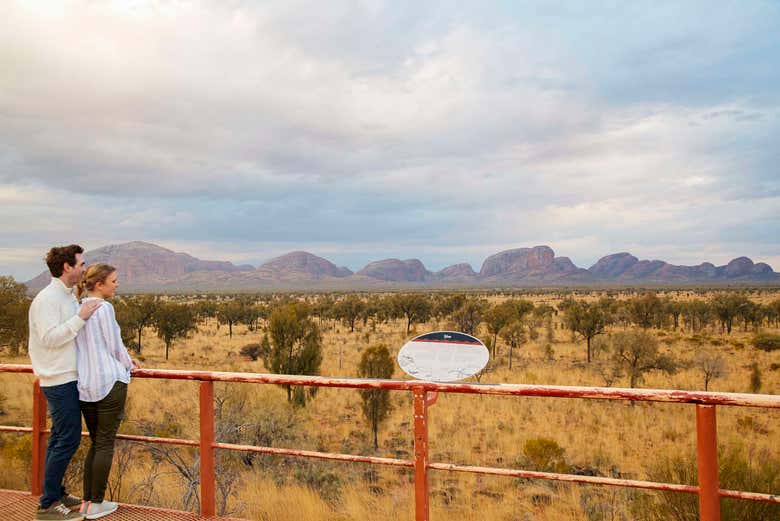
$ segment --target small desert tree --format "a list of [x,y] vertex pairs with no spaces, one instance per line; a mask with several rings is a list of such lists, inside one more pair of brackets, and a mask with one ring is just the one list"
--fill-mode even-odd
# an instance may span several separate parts
[[232,300],[230,301],[220,303],[217,307],[216,315],[219,323],[222,324],[227,324],[229,329],[229,338],[232,338],[233,326],[237,324],[245,321],[248,313],[248,307],[247,303],[241,300]]
[[475,334],[483,319],[484,313],[488,306],[488,302],[482,299],[467,298],[460,307],[452,313],[451,317],[455,323],[458,330],[471,335]]
[[713,313],[711,305],[703,300],[695,299],[684,303],[684,312],[687,316],[690,327],[692,333],[695,333],[709,324],[712,318]]
[[333,316],[343,322],[346,326],[350,327],[350,331],[354,332],[355,323],[364,315],[367,307],[365,302],[357,295],[351,294],[338,301],[333,307]]
[[[492,336],[492,358],[496,359],[497,351],[497,339],[500,332],[515,318],[516,314],[515,308],[510,301],[505,301],[488,308],[484,315],[484,321],[487,327],[488,331]],[[504,338],[502,334],[502,339]]]
[[611,320],[611,315],[607,309],[602,305],[598,303],[590,303],[586,301],[580,301],[572,299],[568,299],[560,304],[560,308],[564,313],[564,325],[573,332],[580,335],[586,340],[587,346],[587,362],[591,363],[591,345],[593,338],[606,332],[606,328]]
[[[318,375],[322,359],[322,341],[320,331],[316,324],[309,316],[309,306],[293,302],[278,307],[270,314],[268,329],[271,344],[268,352],[265,357],[265,365],[272,372],[278,374],[307,375]],[[302,389],[295,389],[295,402],[300,405],[305,405],[306,397]],[[287,392],[288,402],[293,400],[293,386],[285,385]]]
[[[363,413],[366,419],[371,425],[374,438],[374,448],[378,450],[378,425],[387,418],[392,408],[389,389],[364,389],[360,392]],[[367,348],[363,353],[358,368],[358,375],[363,378],[374,378],[385,379],[392,378],[394,370],[394,361],[385,345],[381,344]]]
[[663,302],[657,297],[655,293],[648,292],[630,300],[626,304],[631,321],[642,328],[646,330],[658,322],[658,316],[663,312]]
[[185,338],[192,332],[197,329],[197,323],[195,311],[189,305],[172,302],[167,302],[159,305],[154,316],[154,324],[157,331],[157,335],[165,344],[165,359],[168,360],[170,347],[175,340]]
[[432,313],[436,320],[442,320],[453,315],[455,311],[461,307],[465,302],[467,297],[462,293],[457,293],[452,295],[438,296],[435,297]]
[[629,378],[629,384],[632,389],[643,379],[645,373],[651,370],[660,370],[670,373],[675,371],[674,361],[668,356],[659,352],[659,346],[658,341],[654,335],[646,331],[636,331],[630,330],[613,333],[610,337],[609,342],[613,361],[616,367],[622,369]]
[[513,350],[526,342],[526,338],[525,329],[523,323],[519,320],[514,320],[502,328],[501,333],[501,338],[510,346],[509,357],[509,369],[512,370],[513,354]]
[[709,384],[713,379],[721,377],[725,375],[727,369],[725,360],[716,352],[702,350],[696,353],[694,360],[695,365],[701,372],[704,378],[705,391],[708,391]]
[[422,323],[427,322],[430,318],[433,307],[429,298],[423,294],[415,293],[413,294],[401,294],[390,297],[390,304],[393,309],[393,315],[406,319],[406,334],[408,335],[412,325],[416,323]]
[[126,332],[133,334],[137,339],[135,347],[137,352],[140,354],[142,350],[142,334],[144,329],[153,324],[154,315],[160,304],[156,297],[148,295],[138,297],[125,299],[121,305],[116,306],[116,316],[124,336]]
[[0,347],[8,345],[14,353],[18,352],[20,346],[24,345],[27,339],[28,331],[28,314],[30,302],[26,295],[26,288],[23,284],[15,282],[14,277],[0,276]]
[[744,295],[723,292],[719,294],[712,299],[710,303],[715,314],[721,323],[721,328],[726,330],[728,334],[731,334],[734,319],[738,316],[742,307],[748,305],[749,301]]
[[672,300],[671,298],[667,298],[663,300],[663,306],[664,312],[672,318],[673,322],[673,326],[674,330],[677,330],[680,324],[680,317],[684,310],[684,305],[681,301]]

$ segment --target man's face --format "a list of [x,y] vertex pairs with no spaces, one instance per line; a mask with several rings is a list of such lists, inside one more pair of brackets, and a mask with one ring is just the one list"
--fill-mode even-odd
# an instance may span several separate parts
[[71,266],[67,263],[64,264],[63,274],[67,280],[68,285],[71,286],[78,283],[83,279],[85,270],[85,261],[82,254],[77,253],[75,257],[76,259],[76,266]]

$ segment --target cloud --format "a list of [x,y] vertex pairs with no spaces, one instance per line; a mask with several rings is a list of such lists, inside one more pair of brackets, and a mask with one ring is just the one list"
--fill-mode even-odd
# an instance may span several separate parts
[[[307,2],[72,2],[63,4],[11,2],[0,43],[0,239],[30,250],[75,235],[96,245],[140,239],[200,248],[210,245],[239,259],[261,260],[290,249],[319,249],[354,269],[381,256],[418,256],[439,267],[466,259],[476,265],[497,249],[548,243],[583,266],[603,254],[635,247],[637,254],[703,260],[704,254],[780,256],[780,246],[769,231],[780,225],[776,143],[780,137],[780,68],[777,61],[780,8],[772,2],[668,5],[640,3],[608,8],[585,4],[527,6],[519,3],[453,4],[449,2],[330,2],[327,9]],[[18,256],[0,254],[0,270],[19,272]],[[752,239],[740,242],[739,229]]]

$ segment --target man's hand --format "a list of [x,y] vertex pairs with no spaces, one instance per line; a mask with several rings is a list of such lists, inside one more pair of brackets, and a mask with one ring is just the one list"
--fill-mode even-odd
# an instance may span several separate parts
[[103,300],[89,300],[81,305],[79,310],[78,315],[81,319],[85,321],[89,319],[103,302]]
[[142,367],[137,359],[131,359],[132,369],[133,370],[139,369]]

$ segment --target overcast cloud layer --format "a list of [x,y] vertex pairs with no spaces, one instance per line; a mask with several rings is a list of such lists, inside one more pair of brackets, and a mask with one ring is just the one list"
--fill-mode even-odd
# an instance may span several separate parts
[[26,280],[43,269],[41,258],[51,244],[79,242],[89,249],[130,240],[145,240],[202,257],[256,264],[289,250],[304,249],[355,269],[378,258],[418,256],[431,270],[467,260],[478,270],[484,257],[502,249],[546,243],[584,268],[603,255],[619,251],[686,264],[726,261],[743,254],[780,268],[780,5],[776,2],[632,2],[619,7],[551,6],[546,2],[348,2],[139,1],[85,2],[9,2],[0,25],[0,272]]

